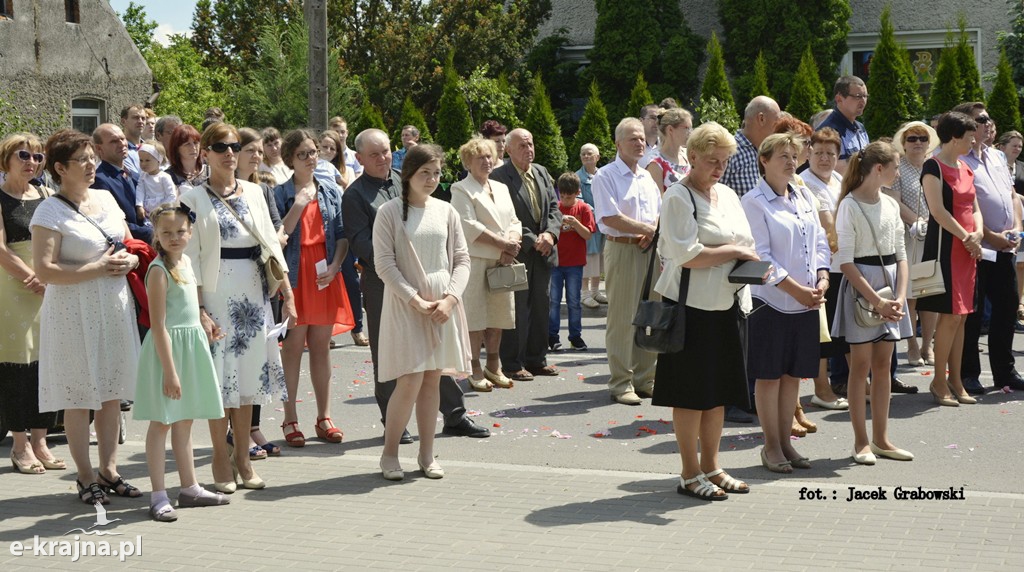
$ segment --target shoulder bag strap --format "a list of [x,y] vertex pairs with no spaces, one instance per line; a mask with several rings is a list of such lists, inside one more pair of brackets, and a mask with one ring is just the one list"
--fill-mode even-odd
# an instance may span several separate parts
[[[649,297],[655,260],[657,259],[657,245],[660,234],[660,216],[658,226],[649,248],[651,253],[642,293],[642,300],[647,301]],[[680,270],[681,276],[677,304],[685,304],[688,294],[688,290],[690,274],[690,269],[684,266]],[[693,207],[694,221],[698,220],[696,211],[697,207],[692,190],[688,186],[683,185],[690,194]]]
[[269,251],[271,250],[264,241],[261,235],[255,231],[236,211],[229,203],[212,191],[208,184],[204,183],[204,187],[211,198],[215,199],[225,206],[225,207],[258,243],[260,247]]
[[847,198],[854,201],[860,211],[862,216],[867,223],[875,245],[877,254],[883,270],[883,276],[888,287],[891,289],[895,290],[889,279],[888,274],[885,270],[884,260],[880,252],[879,245],[874,227],[860,203],[855,198],[848,196]]
[[84,213],[82,213],[78,207],[68,199],[59,193],[55,193],[54,196],[63,202],[77,214],[83,217],[96,228],[99,230],[108,244],[113,246],[117,241],[110,236],[96,221]]

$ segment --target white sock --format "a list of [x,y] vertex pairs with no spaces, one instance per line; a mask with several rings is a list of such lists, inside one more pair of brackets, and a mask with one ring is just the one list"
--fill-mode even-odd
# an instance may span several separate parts
[[195,498],[214,498],[220,496],[216,494],[208,491],[197,484],[191,486],[182,488],[180,492]]
[[165,489],[160,491],[155,491],[151,492],[151,500],[150,505],[159,512],[165,505],[170,508],[170,502]]

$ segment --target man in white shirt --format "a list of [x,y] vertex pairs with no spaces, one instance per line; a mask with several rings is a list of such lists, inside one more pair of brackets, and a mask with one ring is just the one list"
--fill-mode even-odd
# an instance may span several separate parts
[[338,132],[341,137],[343,147],[339,152],[343,154],[344,159],[347,169],[350,169],[353,174],[353,178],[362,174],[363,170],[363,165],[356,159],[356,153],[347,147],[347,137],[348,133],[347,122],[342,116],[335,116],[329,120],[329,128]]
[[637,118],[625,118],[616,126],[615,137],[617,159],[598,170],[592,181],[596,220],[600,231],[606,235],[604,254],[606,268],[610,270],[606,277],[606,293],[608,300],[606,339],[610,374],[609,389],[613,400],[623,404],[639,405],[642,397],[652,397],[657,355],[634,346],[632,320],[641,295],[642,285],[651,252],[642,252],[652,243],[661,206],[661,194],[652,177],[638,165],[646,150],[645,126]]

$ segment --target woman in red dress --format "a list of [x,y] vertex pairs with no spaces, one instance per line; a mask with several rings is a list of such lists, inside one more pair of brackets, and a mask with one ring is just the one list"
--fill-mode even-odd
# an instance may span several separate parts
[[966,314],[975,311],[975,293],[976,261],[981,258],[982,218],[976,198],[973,171],[958,158],[972,149],[977,125],[973,119],[963,113],[949,112],[940,118],[937,130],[941,145],[940,152],[923,164],[921,180],[930,215],[924,250],[923,260],[939,260],[945,285],[945,293],[918,299],[917,310],[937,312],[939,317],[935,338],[935,368],[930,390],[936,402],[944,407],[974,402],[963,387],[960,375]]
[[298,320],[295,328],[289,331],[283,345],[282,359],[288,393],[282,426],[287,444],[298,448],[305,444],[305,437],[299,429],[296,408],[296,395],[303,351],[308,345],[310,375],[317,404],[318,415],[315,429],[318,437],[334,443],[342,442],[343,434],[333,423],[330,416],[330,381],[332,369],[330,358],[329,345],[336,324],[341,326],[343,332],[354,328],[354,318],[339,269],[348,251],[348,242],[344,235],[341,219],[341,192],[332,180],[313,178],[318,153],[317,140],[306,130],[295,130],[285,135],[281,152],[285,164],[294,171],[291,178],[273,190],[288,242],[284,251],[295,296]]

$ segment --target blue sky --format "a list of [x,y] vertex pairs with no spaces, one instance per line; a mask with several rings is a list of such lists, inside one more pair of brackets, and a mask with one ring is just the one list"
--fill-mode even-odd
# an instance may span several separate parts
[[192,16],[195,9],[196,0],[110,0],[110,4],[114,10],[120,14],[125,11],[131,1],[143,7],[149,19],[156,21],[159,25],[154,34],[158,40],[163,42],[168,35],[187,32],[191,26]]

